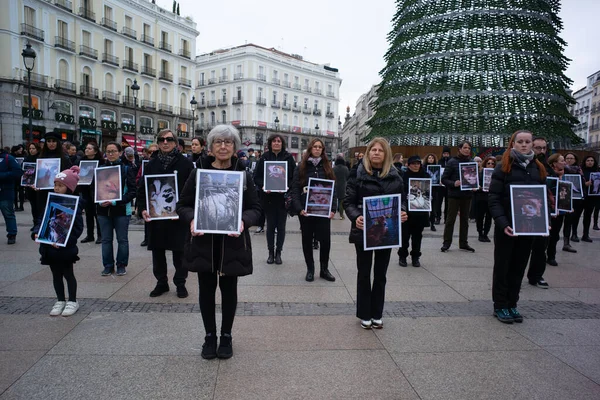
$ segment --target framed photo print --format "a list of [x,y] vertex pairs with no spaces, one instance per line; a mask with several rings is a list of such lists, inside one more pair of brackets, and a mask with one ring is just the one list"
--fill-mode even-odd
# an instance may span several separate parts
[[110,166],[97,168],[94,170],[95,196],[95,203],[101,203],[107,201],[120,201],[122,198],[121,165],[117,165],[115,166]]
[[510,185],[511,198],[512,226],[514,235],[521,236],[549,236],[549,226],[547,202],[547,190],[546,185]]
[[491,178],[494,170],[494,168],[485,168],[483,169],[482,178],[483,179],[482,186],[482,190],[488,193],[491,182]]
[[251,163],[250,170],[251,171],[253,172],[256,168],[256,163],[257,163],[256,161],[252,161]]
[[178,200],[178,192],[177,173],[171,174],[144,175],[147,211],[150,216],[150,220],[179,219],[176,209],[176,204]]
[[590,179],[591,183],[589,187],[588,188],[588,195],[593,196],[600,196],[600,172],[594,172],[590,174]]
[[195,222],[194,231],[197,232],[223,234],[239,234],[241,229],[242,217],[243,183],[244,172],[208,170],[198,169],[196,176],[196,187]]
[[431,195],[432,183],[432,178],[409,178],[408,205],[408,211],[425,212],[430,212],[432,209]]
[[[141,169],[142,167],[142,176],[144,175],[145,165],[150,161],[148,160],[142,160]],[[195,166],[195,163],[194,164]]]
[[573,199],[572,194],[572,182],[559,180],[558,185],[558,198],[557,203],[558,211],[573,212],[572,199]]
[[401,247],[402,243],[401,222],[400,218],[401,206],[401,194],[394,195],[372,196],[363,198],[363,215],[364,219],[363,240],[364,250],[374,250]]
[[49,193],[46,206],[36,242],[48,244],[55,244],[61,247],[65,247],[72,230],[79,202],[79,196],[67,195],[53,193]]
[[565,180],[571,182],[573,185],[573,199],[583,199],[583,187],[582,182],[581,175],[577,174],[565,174],[564,176]]
[[22,167],[23,171],[23,175],[21,177],[21,186],[34,186],[35,182],[35,177],[36,167],[37,163],[29,162],[24,162]]
[[79,165],[80,169],[79,180],[78,185],[91,185],[94,177],[94,171],[98,166],[99,160],[82,160]]
[[551,216],[558,216],[558,185],[559,179],[555,177],[547,177],[546,180],[547,193],[548,203],[550,210]]
[[288,181],[288,163],[284,161],[265,161],[264,170],[264,184],[263,191],[280,192],[286,192],[288,189],[287,183]]
[[441,183],[442,169],[440,165],[427,165],[427,172],[430,176],[432,181],[432,185],[435,186],[441,186]]
[[42,190],[47,189],[54,189],[54,179],[56,175],[60,172],[60,158],[39,159],[39,157],[36,161],[37,165],[36,165],[35,188]]
[[459,163],[459,178],[461,185],[461,191],[466,191],[476,189],[480,188],[479,187],[478,164],[475,162],[469,162],[467,163]]
[[332,206],[335,182],[332,180],[313,178],[309,178],[308,186],[308,190],[306,198],[305,211],[308,216],[322,217],[329,218]]

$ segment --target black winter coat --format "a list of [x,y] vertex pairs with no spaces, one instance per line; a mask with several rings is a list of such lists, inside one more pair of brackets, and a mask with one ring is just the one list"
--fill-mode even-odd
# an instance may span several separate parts
[[[299,174],[301,165],[297,166],[293,174],[293,181],[291,186],[292,206],[293,211],[297,214],[305,208],[307,193],[304,193],[304,187],[308,185],[309,178],[332,179],[326,176],[323,166],[323,160],[322,160],[315,167],[312,162],[306,162],[306,182],[300,182]],[[337,212],[337,197],[335,191],[335,186],[334,186],[331,212]]]
[[[47,148],[44,154],[39,156],[38,159],[57,158],[61,159],[59,172],[69,169],[72,165],[70,159],[66,156],[63,155],[62,157],[56,152],[50,152]],[[40,213],[44,213],[44,208],[47,202],[48,194],[54,191],[53,189],[43,189],[41,190],[36,190],[37,199],[40,206]],[[39,215],[38,217],[43,217],[43,215]],[[58,147],[62,144],[58,143]]]
[[442,177],[442,181],[443,185],[447,188],[447,194],[449,198],[470,198],[473,196],[473,192],[470,190],[461,191],[461,188],[454,185],[456,181],[460,180],[459,169],[459,164],[461,163],[472,162],[472,158],[468,157],[457,156],[450,158],[447,163]]
[[364,197],[376,196],[390,194],[402,194],[402,210],[406,210],[406,196],[404,196],[404,187],[403,180],[396,169],[392,167],[388,175],[383,178],[379,178],[377,171],[373,171],[373,175],[369,175],[364,168],[361,162],[356,170],[356,175],[352,174],[348,182],[345,197],[343,203],[346,213],[352,223],[350,235],[349,239],[350,243],[363,243],[363,231],[356,227],[356,219],[363,214],[362,206]]
[[[122,200],[114,202],[116,204],[105,207],[101,206],[99,202],[97,205],[96,210],[98,216],[121,216],[132,215],[128,213],[128,205],[132,200],[136,198],[136,184],[137,168],[121,164],[120,158],[117,162],[112,163],[108,161],[104,164],[104,167],[111,166],[120,165],[122,192]],[[92,188],[92,199],[95,198],[94,188]]]
[[284,193],[279,192],[273,193],[266,193],[262,190],[264,185],[264,165],[265,161],[285,161],[289,164],[287,169],[288,177],[288,188],[291,188],[292,184],[294,171],[296,167],[296,164],[292,155],[283,149],[282,151],[276,154],[270,151],[266,151],[258,162],[254,172],[254,182],[256,186],[261,192],[261,200],[264,208],[269,206],[280,207],[284,207]]
[[517,162],[513,162],[510,174],[505,174],[502,170],[502,164],[498,163],[492,175],[488,199],[488,203],[491,215],[494,219],[496,227],[502,231],[508,226],[512,226],[511,200],[510,189],[510,185],[538,185],[545,184],[545,178],[543,181],[537,163],[531,161],[526,168]]
[[[137,200],[137,207],[140,218],[143,211],[147,210],[145,176],[152,175],[177,173],[177,179],[178,191],[180,194],[190,174],[194,168],[193,162],[179,152],[165,170],[158,157],[158,151],[152,154],[149,162],[145,165],[144,172],[138,183]],[[189,225],[180,219],[175,220],[157,220],[146,222],[147,226],[147,232],[148,250],[161,249],[176,251],[183,251],[186,238],[186,233],[189,232]]]
[[[258,198],[256,189],[249,173],[245,172],[245,179],[242,206],[242,220],[245,228],[238,238],[222,234],[206,234],[199,236],[191,236],[190,225],[195,218],[194,213],[196,201],[196,177],[199,169],[194,169],[190,174],[177,203],[177,211],[181,221],[185,223],[186,229],[186,238],[184,248],[184,258],[183,263],[184,267],[193,272],[213,272],[219,271],[225,276],[243,276],[251,274],[253,271],[251,242],[249,232],[250,227],[257,224],[262,214],[262,210]],[[221,265],[215,265],[213,255],[214,249],[222,249]],[[237,162],[238,158],[232,157],[232,167],[228,170],[237,171],[244,171],[242,164]],[[212,165],[214,157],[208,156],[202,169],[215,169]]]
[[[430,175],[422,168],[417,172],[412,172],[409,168],[405,171],[401,173],[401,176],[404,182],[405,182],[403,191],[402,196],[408,203],[408,195],[410,190],[409,179],[413,178],[430,178]],[[417,223],[425,227],[429,226],[429,212],[417,211],[408,211],[408,221],[411,221],[411,223]],[[432,193],[430,193],[430,203],[432,200]]]

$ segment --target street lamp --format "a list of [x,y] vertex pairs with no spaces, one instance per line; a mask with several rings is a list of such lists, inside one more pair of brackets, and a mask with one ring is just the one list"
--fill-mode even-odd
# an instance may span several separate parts
[[131,87],[132,92],[133,90],[134,102],[134,149],[135,153],[133,154],[137,154],[137,101],[137,95],[140,88],[140,87],[137,83],[137,79],[134,79],[134,83]]
[[195,98],[195,96],[193,96],[191,101],[190,102],[192,113],[192,137],[195,137],[195,111],[197,106],[197,102]]
[[316,123],[315,130],[316,135],[319,135],[319,128],[318,123]]
[[29,142],[32,143],[33,141],[32,115],[33,111],[32,106],[31,83],[31,71],[33,70],[35,63],[36,53],[31,47],[30,43],[28,42],[25,49],[22,51],[22,55],[24,64],[27,71],[28,81],[28,95],[29,117]]
[[279,121],[278,116],[276,116],[274,122],[276,132],[277,131],[279,130],[279,125],[280,119]]

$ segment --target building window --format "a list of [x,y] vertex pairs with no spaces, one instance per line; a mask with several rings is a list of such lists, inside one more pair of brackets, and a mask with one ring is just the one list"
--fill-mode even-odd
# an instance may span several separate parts
[[[34,95],[32,95],[32,108],[35,109],[40,109],[40,99],[38,96]],[[23,103],[25,107],[29,107],[29,99],[28,95],[24,95],[23,98]]]
[[159,120],[161,119],[157,120],[157,127],[158,131],[169,128],[169,121],[165,120]]
[[210,122],[212,126],[216,125],[216,116],[214,111],[212,111],[210,115]]
[[125,113],[121,113],[121,122],[125,124],[135,125],[135,120],[133,115],[131,114]]
[[141,127],[145,127],[152,128],[153,126],[153,119],[149,117],[144,116],[140,116],[140,125]]
[[273,91],[273,102],[277,102],[278,93],[277,91]]
[[225,102],[227,101],[227,93],[226,89],[222,89],[222,101]]
[[[84,105],[80,105],[82,106],[79,106],[79,116],[95,119],[95,108],[88,106]],[[113,122],[116,119],[114,111],[107,111],[111,113]],[[105,110],[102,111],[103,117],[104,117]]]
[[237,99],[240,100],[242,99],[242,87],[240,86],[239,85],[236,89],[237,95]]
[[221,121],[224,125],[227,121],[227,114],[225,110],[224,109],[221,113],[222,121]]
[[36,27],[35,26],[35,15],[35,10],[32,8],[25,6],[24,9],[24,23],[28,25]]
[[73,107],[72,103],[60,100],[57,100],[53,102],[53,104],[55,108],[55,112],[68,115],[72,115],[72,111]]

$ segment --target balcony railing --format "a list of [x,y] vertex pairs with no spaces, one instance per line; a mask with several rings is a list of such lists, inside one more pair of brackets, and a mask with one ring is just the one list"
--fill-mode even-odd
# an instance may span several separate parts
[[80,50],[79,55],[80,55],[95,59],[97,60],[98,58],[98,51],[92,48],[85,45],[80,45]]
[[291,104],[289,103],[285,103],[285,101],[282,105],[282,109],[285,110],[291,110]]
[[210,85],[212,84],[216,84],[217,82],[217,78],[209,78],[208,80],[208,84]]
[[164,80],[171,82],[173,82],[173,75],[165,71],[160,71],[159,74],[159,79]]
[[291,82],[287,81],[283,81],[282,87],[283,86],[289,88],[291,88]]
[[179,55],[185,58],[191,59],[191,52],[189,50],[185,49],[180,49],[179,51]]
[[117,23],[114,21],[108,18],[102,18],[101,23],[101,25],[110,29],[116,32],[117,30]]
[[232,100],[232,104],[243,104],[243,98],[241,97],[233,97]]
[[62,91],[67,91],[72,93],[76,93],[76,85],[75,83],[63,80],[57,79],[54,85],[55,89]]
[[42,41],[44,41],[44,31],[33,26],[25,23],[21,23],[21,35],[23,35]]
[[133,108],[135,107],[135,98],[136,97],[123,95],[122,98],[122,102],[125,106]]
[[102,100],[109,102],[112,102],[119,103],[119,95],[116,93],[108,91],[103,91],[102,94]]
[[276,85],[280,85],[280,79],[273,78],[271,82],[272,84]]
[[73,52],[75,52],[75,42],[69,40],[65,38],[60,36],[56,36],[55,39],[55,47],[67,50]]
[[215,100],[210,100],[208,101],[207,102],[207,107],[211,108],[212,107],[216,107],[217,105],[217,101]]
[[166,51],[170,52],[172,51],[172,47],[169,43],[161,41],[160,43],[159,41],[159,48]]
[[206,81],[202,80],[201,80],[199,81],[198,82],[197,87],[202,87],[206,86]]
[[227,99],[219,99],[218,101],[218,105],[221,106],[227,106],[228,102],[227,103]]
[[257,76],[257,80],[264,81],[266,81],[266,75],[262,74],[258,74]]
[[191,80],[189,79],[184,78],[180,78],[179,80],[179,84],[183,86],[191,87],[192,85]]
[[94,22],[96,22],[95,17],[95,13],[89,9],[85,7],[80,7],[79,10],[79,15],[84,18]]
[[55,0],[54,4],[61,8],[70,12],[72,12],[72,2],[68,0]]
[[134,39],[137,39],[137,33],[136,31],[132,29],[127,27],[123,27],[121,33],[124,35]]
[[[35,87],[39,87],[46,88],[49,86],[49,81],[48,76],[39,74],[33,72],[32,71],[30,75],[31,77],[31,85]],[[28,76],[27,71],[23,70],[22,80],[27,83],[28,81]]]
[[318,95],[322,95],[322,90],[320,89],[314,89],[313,93]]
[[202,101],[198,102],[198,103],[196,107],[198,108],[196,109],[205,109],[207,107],[206,102]]
[[308,107],[304,107],[302,110],[303,114],[310,114],[312,113],[312,109]]
[[304,86],[303,89],[303,91],[310,93],[312,92],[312,91],[311,87],[307,86]]
[[295,112],[301,112],[301,108],[300,107],[296,105],[297,106],[292,106],[292,111]]
[[193,113],[191,109],[180,108],[179,111],[179,115],[182,117],[191,119],[193,117]]
[[243,79],[243,73],[238,73],[234,74],[234,80],[239,80]]
[[326,95],[327,97],[331,97],[334,98],[335,96],[334,92],[330,91],[327,91]]
[[154,110],[156,109],[156,103],[152,101],[146,100],[141,100],[141,108],[149,109]]
[[321,109],[319,109],[315,108],[314,110],[313,108],[313,115],[317,116],[321,116]]
[[119,67],[119,58],[113,55],[107,53],[103,53],[102,56],[102,62],[105,63]]
[[147,66],[143,66],[142,65],[141,74],[149,76],[156,77],[156,69],[151,68]]
[[330,111],[327,111],[326,113],[326,117],[329,118],[334,118],[334,113]]
[[220,77],[219,78],[219,82],[221,83],[228,82],[228,77],[226,76],[222,76]]
[[169,105],[162,103],[160,103],[158,107],[160,113],[161,112],[170,113],[172,114],[173,112],[173,107]]
[[281,108],[281,103],[278,101],[272,100],[271,105],[272,108]]
[[86,97],[94,98],[98,98],[98,89],[88,86],[84,85],[80,85],[80,95]]
[[138,64],[130,60],[123,60],[123,63],[122,68],[128,70],[135,72],[139,72],[139,68]]
[[294,83],[293,85],[293,89],[297,90],[301,90],[301,85],[297,83]]
[[140,40],[144,43],[148,44],[152,46],[154,46],[154,38],[148,35],[144,34],[142,34]]
[[256,103],[258,105],[266,105],[266,98],[258,97],[257,96]]

